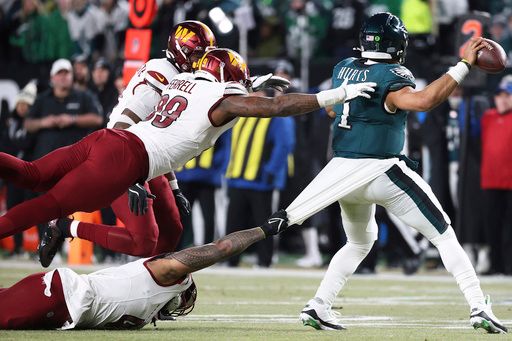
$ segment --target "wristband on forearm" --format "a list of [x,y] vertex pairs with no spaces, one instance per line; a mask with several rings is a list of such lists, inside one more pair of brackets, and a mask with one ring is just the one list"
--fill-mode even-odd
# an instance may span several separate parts
[[460,84],[469,73],[471,66],[467,61],[463,59],[463,60],[459,62],[454,66],[449,69],[447,73],[449,75],[459,84]]
[[[338,103],[343,102],[347,96],[345,88],[341,87],[338,87],[338,88],[327,90],[322,91],[316,94],[317,100],[321,108],[322,107],[331,106]],[[343,91],[340,90],[342,89]]]
[[172,190],[174,190],[179,189],[178,182],[175,178],[174,180],[170,180],[169,183]]

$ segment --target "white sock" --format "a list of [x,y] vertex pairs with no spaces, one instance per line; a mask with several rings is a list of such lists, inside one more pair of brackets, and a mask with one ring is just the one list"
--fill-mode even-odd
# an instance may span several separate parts
[[355,271],[359,265],[368,254],[372,248],[373,242],[368,244],[355,244],[348,241],[334,256],[330,262],[329,266],[319,287],[316,292],[315,297],[319,298],[330,307],[333,304],[336,297],[343,287],[349,278]]
[[78,226],[80,222],[76,220],[73,220],[70,225],[70,233],[72,237],[78,237],[78,232],[77,234]]
[[444,265],[449,272],[453,275],[460,289],[464,295],[466,300],[471,308],[477,307],[481,307],[485,305],[485,301],[483,293],[481,289],[479,280],[476,275],[475,271],[467,255],[458,241],[452,228],[450,227],[443,234],[431,240],[432,243],[437,247]]

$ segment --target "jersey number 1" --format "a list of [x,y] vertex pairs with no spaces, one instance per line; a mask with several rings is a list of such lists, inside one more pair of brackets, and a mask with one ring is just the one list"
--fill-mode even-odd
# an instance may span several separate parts
[[350,102],[345,102],[343,105],[343,111],[340,120],[340,124],[339,122],[338,127],[345,129],[351,129],[351,125],[348,124],[348,118],[350,110]]
[[[351,127],[348,123],[348,118],[350,110],[349,103],[350,102],[345,102],[344,101],[342,114],[340,118],[340,122],[338,125],[338,127],[345,129],[351,129]],[[348,84],[348,78],[347,78],[343,81],[342,85],[345,86]]]
[[188,101],[185,97],[181,96],[176,96],[171,99],[170,100],[168,95],[164,95],[159,102],[156,107],[152,114],[148,118],[148,120],[152,120],[152,125],[159,128],[165,128],[172,124],[181,114],[188,106]]

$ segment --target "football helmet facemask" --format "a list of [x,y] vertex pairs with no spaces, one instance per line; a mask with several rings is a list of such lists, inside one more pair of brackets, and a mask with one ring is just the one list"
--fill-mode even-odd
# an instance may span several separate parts
[[178,295],[174,297],[158,312],[157,319],[160,320],[173,320],[179,316],[184,316],[188,314],[193,310],[197,296],[197,289],[195,284],[192,279],[192,284],[185,290]]
[[401,65],[405,60],[405,54],[408,43],[408,33],[402,21],[396,16],[388,12],[382,12],[374,15],[366,20],[361,29],[359,38],[360,42],[361,57],[376,60],[391,60],[399,62]]
[[194,69],[194,65],[208,49],[214,48],[216,45],[216,39],[213,33],[209,27],[201,22],[190,20],[188,21],[184,21],[173,27],[169,35],[167,49],[165,50],[167,59],[170,62],[182,72],[190,72]]

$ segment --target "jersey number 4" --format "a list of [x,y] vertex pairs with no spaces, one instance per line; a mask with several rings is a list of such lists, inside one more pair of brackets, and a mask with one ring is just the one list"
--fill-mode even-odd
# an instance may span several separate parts
[[188,101],[185,97],[181,96],[176,96],[171,99],[170,100],[169,95],[165,94],[161,99],[157,105],[154,111],[148,116],[148,120],[151,120],[152,125],[159,128],[165,128],[172,124],[181,114],[188,106]]

